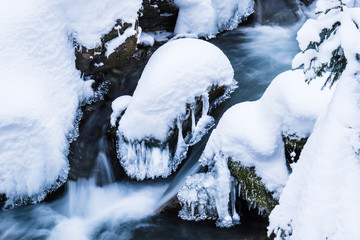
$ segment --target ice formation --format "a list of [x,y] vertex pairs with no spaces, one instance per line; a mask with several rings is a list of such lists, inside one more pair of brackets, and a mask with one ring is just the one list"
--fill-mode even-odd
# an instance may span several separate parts
[[[206,218],[202,210],[202,202],[206,201],[213,205],[207,206],[210,212],[216,209],[218,217],[217,225],[227,227],[231,226],[240,220],[235,210],[235,196],[242,191],[234,189],[243,187],[231,176],[228,166],[228,160],[239,163],[246,167],[254,167],[256,175],[260,177],[263,184],[268,191],[272,193],[274,198],[278,199],[288,178],[288,171],[286,164],[282,134],[290,134],[294,133],[302,137],[309,136],[318,117],[328,103],[333,93],[329,90],[321,91],[322,83],[320,81],[313,85],[306,84],[303,71],[297,70],[283,73],[276,77],[263,95],[261,99],[253,102],[246,102],[235,105],[225,112],[217,127],[212,133],[200,160],[201,164],[209,167],[210,172],[203,174],[197,174],[188,178],[185,185],[178,193],[178,197],[183,207],[179,215],[184,219],[191,219],[200,220]],[[230,212],[228,208],[229,200],[232,206]]]
[[254,12],[254,0],[175,0],[176,5],[179,7],[179,13],[175,29],[175,34],[181,35],[194,34],[200,37],[212,38],[219,32],[236,28],[240,22]]
[[[205,41],[194,39],[181,39],[167,42],[153,54],[145,68],[139,81],[130,104],[119,122],[117,150],[120,161],[129,176],[137,179],[152,178],[161,176],[166,177],[177,168],[186,155],[188,146],[196,143],[214,124],[214,119],[208,115],[212,107],[231,93],[236,87],[236,83],[233,78],[234,74],[230,62],[220,49]],[[220,90],[221,94],[216,95]]]
[[106,0],[77,1],[63,0],[56,1],[35,0],[23,1],[16,0],[1,4],[0,15],[0,42],[1,46],[0,53],[4,60],[0,67],[2,73],[0,95],[0,194],[5,194],[7,198],[5,208],[27,203],[41,201],[48,193],[61,185],[67,178],[69,166],[67,158],[69,142],[75,139],[78,119],[81,115],[79,105],[94,95],[91,87],[92,81],[84,82],[75,67],[75,61],[73,39],[87,47],[92,47],[101,42],[101,36],[111,29],[118,18],[122,18],[127,21],[135,21],[142,1],[124,1]]
[[[360,89],[359,78],[360,67],[359,60],[360,47],[359,40],[360,8],[349,8],[344,5],[343,9],[335,8],[324,14],[320,14],[317,20],[313,20],[306,22],[298,34],[299,43],[305,48],[303,53],[297,56],[296,62],[308,63],[310,53],[307,44],[312,44],[316,41],[321,41],[315,52],[311,52],[318,58],[312,60],[314,64],[331,62],[332,54],[340,53],[346,60],[344,69],[331,69],[333,73],[340,72],[340,76],[332,99],[326,112],[321,115],[316,124],[313,132],[304,148],[299,160],[292,173],[280,197],[280,203],[273,211],[270,216],[269,234],[274,233],[278,239],[357,239],[360,235],[359,223],[360,179],[359,151],[360,147],[360,113],[359,104],[360,100],[359,93]],[[332,8],[334,3],[340,2],[320,0],[317,8]],[[323,29],[332,29],[336,25],[336,29],[323,39]],[[319,79],[315,79],[309,84],[315,84]],[[328,69],[333,65],[328,64]],[[335,52],[339,48],[341,52]]]

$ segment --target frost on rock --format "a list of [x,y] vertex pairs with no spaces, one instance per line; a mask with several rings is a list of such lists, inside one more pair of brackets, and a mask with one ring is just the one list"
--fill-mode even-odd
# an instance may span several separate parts
[[[341,1],[319,0],[318,5],[325,11],[319,15],[318,19],[306,22],[298,34],[299,44],[306,48],[298,56],[296,62],[303,62],[304,70],[310,72],[309,78],[313,77],[313,73],[323,69],[317,66],[325,66],[325,71],[331,71],[329,83],[337,82],[333,96],[326,111],[321,114],[310,137],[301,154],[299,161],[294,167],[292,172],[280,198],[279,203],[272,212],[269,219],[268,234],[276,234],[276,239],[357,239],[360,235],[359,222],[360,208],[360,159],[359,155],[360,143],[360,80],[359,76],[360,70],[359,54],[360,50],[359,38],[360,40],[360,8],[347,8],[350,5],[339,7]],[[319,81],[316,77],[310,84],[314,84]],[[319,41],[312,41],[317,34]],[[344,61],[335,61],[342,58]],[[350,1],[342,1],[347,4]],[[318,29],[315,31],[306,29]],[[315,44],[316,50],[312,48]]]
[[[192,175],[179,193],[179,199],[183,207],[180,214],[183,219],[200,219],[193,216],[186,216],[188,206],[197,206],[199,201],[193,197],[201,184],[208,194],[214,199],[218,218],[217,225],[227,227],[239,222],[238,215],[235,209],[236,196],[240,194],[242,198],[248,201],[249,206],[258,208],[259,213],[269,213],[275,205],[286,182],[289,174],[286,164],[283,139],[283,135],[290,135],[295,134],[301,137],[306,137],[310,135],[316,120],[327,104],[332,94],[330,90],[320,91],[324,81],[312,86],[305,83],[303,71],[297,70],[283,73],[276,77],[261,98],[254,102],[246,102],[235,105],[225,112],[218,125],[213,131],[202,155],[200,161],[203,166],[208,166],[209,170],[202,178],[202,183],[195,182],[200,178]],[[191,188],[193,192],[186,190]],[[185,192],[191,193],[186,196]],[[214,216],[206,216],[210,218]]]
[[233,79],[233,70],[229,61],[219,48],[205,41],[194,39],[179,39],[167,43],[158,49],[151,57],[143,72],[128,108],[120,120],[117,134],[118,138],[117,148],[119,160],[129,176],[138,179],[160,177],[166,177],[174,171],[186,156],[188,147],[198,142],[201,138],[214,124],[214,120],[209,114],[212,108],[218,103],[226,98],[236,87],[236,83]]
[[254,12],[254,0],[175,0],[175,4],[179,7],[179,13],[175,29],[175,34],[182,35],[194,34],[200,37],[204,37],[209,38],[213,37],[218,33],[225,30],[230,30],[236,28],[240,22],[241,22]]
[[0,194],[2,200],[6,200],[4,208],[9,208],[23,204],[34,203],[43,200],[47,193],[52,191],[62,185],[67,178],[69,167],[67,158],[69,143],[77,137],[77,126],[78,116],[82,116],[78,106],[94,94],[91,88],[92,81],[85,82],[80,78],[80,74],[75,68],[74,48],[69,40],[67,23],[58,1],[29,0],[24,1],[15,0],[2,5],[0,9],[0,22],[5,24],[0,24],[0,42],[1,46],[0,53],[5,60],[0,66],[1,77],[0,102]]

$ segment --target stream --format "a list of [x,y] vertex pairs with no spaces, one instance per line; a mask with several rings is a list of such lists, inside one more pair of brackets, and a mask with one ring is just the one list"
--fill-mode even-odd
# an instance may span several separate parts
[[[89,164],[87,168],[94,169],[91,177],[85,175],[75,181],[68,181],[61,196],[52,201],[30,206],[25,206],[0,213],[0,239],[110,239],[266,239],[267,219],[257,216],[256,211],[249,211],[244,203],[242,205],[241,220],[242,224],[228,229],[215,228],[215,223],[210,221],[198,222],[187,222],[177,218],[176,214],[159,214],[155,211],[164,203],[174,197],[187,176],[201,170],[198,160],[206,144],[209,134],[201,141],[190,149],[187,160],[175,174],[167,179],[150,180],[143,182],[132,181],[126,178],[118,163],[110,160],[114,158],[113,142],[104,137],[111,112],[110,105],[115,96],[127,94],[132,94],[136,85],[136,80],[130,85],[124,85],[125,80],[120,82],[118,86],[114,86],[104,101],[100,101],[94,105],[94,110],[80,129],[80,135],[72,152],[72,158],[80,158],[84,161],[89,158],[95,158],[95,166]],[[224,51],[230,60],[235,71],[235,77],[239,86],[229,99],[217,107],[214,113],[217,122],[225,110],[237,103],[259,99],[273,78],[280,73],[291,68],[290,62],[298,51],[297,44],[295,37],[300,24],[287,27],[255,26],[240,27],[235,30],[223,33],[210,41]],[[142,68],[128,78],[139,78]]]

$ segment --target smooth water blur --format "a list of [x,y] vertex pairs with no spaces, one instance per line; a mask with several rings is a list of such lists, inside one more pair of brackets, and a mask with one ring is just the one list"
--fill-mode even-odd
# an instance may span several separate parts
[[[93,140],[97,151],[94,177],[89,180],[80,179],[76,182],[68,181],[66,191],[61,198],[51,203],[42,203],[37,205],[21,207],[17,209],[0,213],[0,240],[15,239],[171,239],[265,239],[267,221],[243,209],[242,225],[229,229],[217,229],[214,222],[185,222],[173,216],[159,215],[155,214],[157,208],[165,202],[172,198],[185,181],[185,177],[196,172],[200,169],[198,160],[206,144],[209,133],[203,140],[190,149],[188,158],[176,175],[164,181],[150,181],[142,183],[131,182],[114,183],[115,178],[106,154],[106,147],[102,138]],[[237,103],[255,100],[261,97],[266,88],[275,76],[282,72],[291,68],[291,60],[298,51],[295,35],[300,25],[296,25],[288,28],[264,26],[246,27],[241,27],[233,31],[223,33],[211,42],[223,50],[230,60],[235,71],[235,78],[238,82],[239,87],[226,102],[222,103],[215,111],[215,117],[218,122],[222,114],[230,107]],[[85,139],[89,136],[79,136]],[[94,131],[88,131],[89,135]]]

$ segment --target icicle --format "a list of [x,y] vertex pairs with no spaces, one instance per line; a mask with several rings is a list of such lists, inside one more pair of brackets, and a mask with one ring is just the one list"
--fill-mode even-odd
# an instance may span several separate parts
[[208,93],[206,93],[202,95],[203,108],[202,109],[202,116],[206,116],[208,114],[209,108],[209,98]]
[[191,105],[191,121],[192,123],[191,132],[194,133],[196,127],[195,116],[195,105]]

